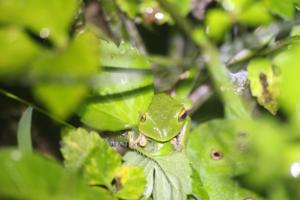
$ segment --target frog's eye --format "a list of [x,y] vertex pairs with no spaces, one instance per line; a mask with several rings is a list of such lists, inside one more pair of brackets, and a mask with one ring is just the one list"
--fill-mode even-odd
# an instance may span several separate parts
[[140,114],[140,120],[141,122],[145,122],[146,120],[146,114]]
[[182,120],[186,119],[187,115],[187,110],[184,108],[182,108],[178,115],[178,121],[184,121]]

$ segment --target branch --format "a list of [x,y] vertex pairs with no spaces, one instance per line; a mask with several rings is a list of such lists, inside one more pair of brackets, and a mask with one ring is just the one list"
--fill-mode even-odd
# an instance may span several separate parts
[[240,97],[236,94],[234,92],[232,83],[231,83],[228,75],[228,71],[223,63],[221,62],[218,50],[215,46],[207,37],[204,32],[200,29],[194,29],[191,23],[184,17],[180,15],[176,7],[170,3],[166,0],[157,0],[161,5],[174,19],[176,23],[193,43],[202,51],[202,55],[206,60],[208,70],[210,74],[213,79],[215,87],[222,98],[225,105],[225,113],[228,118],[248,118],[250,117]]
[[132,44],[141,52],[145,54],[147,53],[146,50],[145,46],[139,32],[138,32],[137,28],[135,24],[132,20],[130,20],[122,13],[120,13],[121,19],[122,19],[126,29],[128,33]]
[[192,100],[193,104],[193,105],[190,111],[188,112],[192,115],[199,107],[203,105],[204,102],[210,98],[213,93],[210,86],[208,85],[201,85],[190,94],[189,97]]

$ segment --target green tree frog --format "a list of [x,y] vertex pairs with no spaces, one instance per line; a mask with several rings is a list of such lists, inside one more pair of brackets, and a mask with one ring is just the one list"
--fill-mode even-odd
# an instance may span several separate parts
[[153,98],[146,113],[142,113],[140,116],[140,121],[138,127],[136,131],[129,134],[129,146],[132,148],[139,148],[147,151],[153,153],[157,152],[160,154],[164,154],[175,151],[180,151],[184,148],[187,141],[187,137],[189,132],[190,124],[190,118],[187,113],[187,111],[181,103],[167,94],[162,93],[160,94],[156,94]]

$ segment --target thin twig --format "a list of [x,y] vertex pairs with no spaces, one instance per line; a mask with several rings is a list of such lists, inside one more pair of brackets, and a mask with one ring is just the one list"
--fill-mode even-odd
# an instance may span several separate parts
[[189,98],[192,100],[193,104],[192,108],[190,109],[189,113],[192,114],[205,102],[210,98],[213,93],[213,92],[210,86],[208,85],[201,85],[190,94]]
[[122,40],[127,41],[131,40],[130,39],[130,37],[126,29],[126,27],[121,17],[120,12],[115,1],[116,0],[101,0],[100,3],[103,9],[105,18],[107,25],[112,33],[111,37],[114,39],[115,43],[119,44]]
[[201,50],[204,57],[206,58],[207,68],[213,79],[217,90],[220,94],[222,98],[225,105],[225,112],[227,117],[232,118],[238,118],[243,117],[248,118],[250,117],[240,97],[233,92],[233,86],[228,76],[228,71],[225,65],[221,62],[218,50],[216,46],[211,42],[203,32],[195,30],[192,25],[188,19],[180,15],[180,13],[174,5],[170,3],[166,0],[157,0],[160,4],[172,17],[176,23],[194,44]]
[[122,20],[125,26],[130,38],[132,44],[141,52],[145,54],[147,53],[146,48],[143,42],[142,38],[139,33],[135,24],[132,20],[130,20],[122,13],[120,13],[120,17]]

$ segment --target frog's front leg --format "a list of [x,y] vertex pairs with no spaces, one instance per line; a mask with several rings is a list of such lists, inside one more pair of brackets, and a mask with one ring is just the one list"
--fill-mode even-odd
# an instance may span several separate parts
[[185,148],[187,143],[190,130],[190,127],[191,119],[192,118],[188,117],[180,132],[177,136],[173,138],[171,142],[174,146],[174,147],[176,150],[177,151],[181,151]]
[[138,134],[133,131],[129,131],[128,134],[129,147],[132,149],[134,149],[138,147],[139,146],[144,147],[146,146],[148,142],[146,137],[142,134]]

